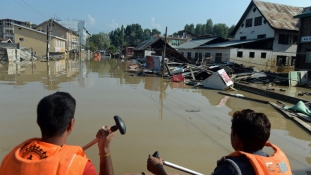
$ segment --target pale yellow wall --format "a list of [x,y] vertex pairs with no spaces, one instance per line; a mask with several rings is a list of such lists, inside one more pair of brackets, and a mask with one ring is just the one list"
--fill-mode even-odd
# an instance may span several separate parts
[[[62,26],[55,22],[54,24],[52,28],[52,29],[51,35],[57,36],[63,38],[67,40],[66,43],[66,49],[69,50],[75,49],[77,48],[79,44],[78,43],[74,44],[75,43],[69,43],[73,40],[79,41],[79,37],[75,34],[75,32],[63,27],[64,26]],[[49,22],[45,22],[37,26],[37,29],[44,30],[42,31],[47,31],[47,26]]]
[[[47,39],[46,34],[42,33],[29,29],[23,28],[18,26],[14,26],[14,33],[15,43],[20,43],[20,44],[21,47],[30,48],[28,49],[33,48],[33,51],[37,53],[35,54],[38,56],[42,56],[46,55],[46,43]],[[55,41],[59,41],[58,43],[62,42],[64,43],[66,41],[57,38],[51,37],[50,48],[50,53],[54,53],[55,51],[55,44],[54,46]],[[62,53],[66,52],[65,51],[65,47],[61,48],[58,48],[58,50]],[[20,38],[24,38],[24,41],[20,42],[19,39]]]

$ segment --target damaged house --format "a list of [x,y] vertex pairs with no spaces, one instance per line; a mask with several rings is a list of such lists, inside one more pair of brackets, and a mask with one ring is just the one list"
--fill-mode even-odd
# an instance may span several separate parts
[[167,43],[161,38],[154,38],[152,39],[143,41],[137,46],[132,50],[134,50],[134,54],[133,57],[134,57],[138,60],[145,62],[146,58],[146,56],[156,55],[158,56],[162,56],[164,52],[164,48],[166,48],[165,51],[165,58],[167,58],[171,61],[173,61],[185,63],[190,63],[190,60],[186,58],[180,53],[175,49]]
[[294,19],[293,16],[300,14],[303,8],[267,2],[252,0],[235,27],[231,34],[234,38],[234,40],[220,43],[202,45],[196,48],[202,50],[202,53],[214,53],[214,55],[210,55],[213,61],[229,61],[241,64],[247,67],[250,66],[255,67],[260,70],[268,70],[276,72],[287,72],[293,70],[296,57],[297,44],[299,32],[299,28],[297,27],[298,19]]

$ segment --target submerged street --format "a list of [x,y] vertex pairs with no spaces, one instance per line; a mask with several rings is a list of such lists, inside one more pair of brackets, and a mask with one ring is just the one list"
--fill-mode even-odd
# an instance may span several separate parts
[[[272,125],[272,131],[269,141],[282,149],[289,159],[294,174],[299,175],[311,174],[311,136],[294,122],[286,118],[269,105],[240,99],[218,94],[217,90],[204,89],[169,81],[160,77],[139,77],[126,71],[126,62],[118,59],[103,59],[99,62],[83,59],[74,59],[45,62],[22,62],[18,64],[5,62],[0,62],[0,109],[1,113],[0,122],[0,160],[4,157],[14,146],[31,137],[40,137],[40,130],[36,123],[36,107],[41,98],[57,91],[69,92],[77,101],[75,125],[67,144],[71,144],[83,146],[95,138],[95,134],[101,126],[111,126],[115,125],[113,117],[117,115],[123,119],[126,125],[127,131],[125,135],[116,132],[111,144],[111,153],[115,174],[135,173],[148,172],[146,168],[146,162],[149,154],[159,151],[161,157],[165,160],[204,174],[210,174],[216,166],[217,160],[233,151],[230,141],[231,123],[231,116],[237,110],[249,108],[267,115]],[[87,156],[91,159],[98,172],[99,168],[99,160],[97,144],[86,151]],[[252,98],[276,102],[276,100],[252,94],[242,91],[236,91],[239,93]],[[168,173],[186,174],[179,171],[165,167]],[[269,154],[272,150],[266,150]]]

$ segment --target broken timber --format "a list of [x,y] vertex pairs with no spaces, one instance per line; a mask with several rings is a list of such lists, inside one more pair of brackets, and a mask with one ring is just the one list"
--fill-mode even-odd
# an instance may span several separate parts
[[268,104],[269,104],[269,101],[262,100],[256,99],[251,98],[237,95],[236,94],[232,94],[221,92],[217,92],[220,94],[221,94],[225,95],[239,98],[247,100],[249,100],[261,103]]

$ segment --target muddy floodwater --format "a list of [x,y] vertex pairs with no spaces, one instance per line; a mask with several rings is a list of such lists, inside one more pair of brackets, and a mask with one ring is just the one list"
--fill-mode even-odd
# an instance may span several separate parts
[[[0,156],[1,160],[14,146],[31,137],[40,137],[40,131],[36,123],[36,106],[41,98],[57,91],[67,91],[77,100],[75,127],[67,143],[82,146],[93,140],[98,129],[103,125],[115,125],[113,117],[117,115],[123,119],[127,128],[126,134],[122,135],[117,131],[111,145],[111,153],[115,174],[148,172],[146,168],[147,155],[158,151],[164,160],[204,174],[210,174],[215,167],[217,160],[233,151],[230,142],[231,115],[237,110],[249,108],[259,112],[264,112],[269,118],[272,125],[272,132],[269,140],[280,147],[288,156],[293,173],[299,175],[311,174],[311,135],[290,120],[285,118],[277,111],[269,105],[226,96],[219,94],[217,90],[198,88],[168,81],[159,77],[140,77],[126,71],[126,62],[114,59],[104,59],[99,62],[77,59],[46,62],[12,63],[0,63]],[[87,155],[92,161],[98,171],[99,158],[97,144],[85,151]],[[244,92],[237,92],[249,97],[276,102],[276,100]],[[186,174],[179,171],[165,167],[168,173]]]

